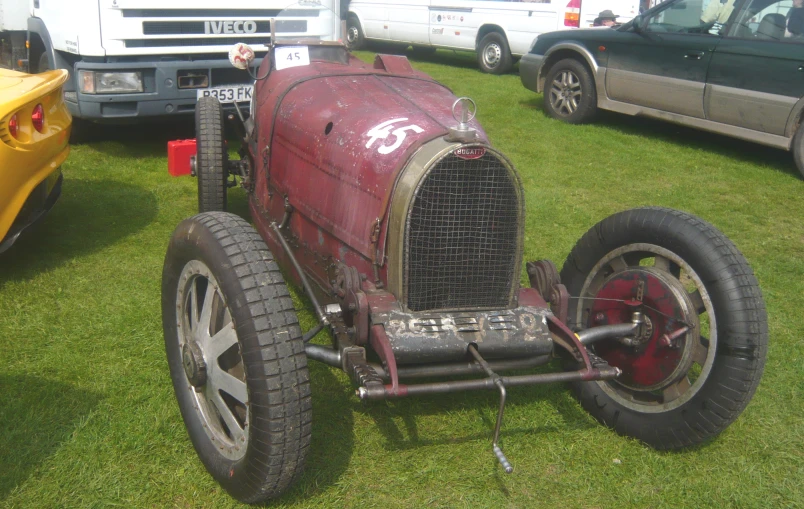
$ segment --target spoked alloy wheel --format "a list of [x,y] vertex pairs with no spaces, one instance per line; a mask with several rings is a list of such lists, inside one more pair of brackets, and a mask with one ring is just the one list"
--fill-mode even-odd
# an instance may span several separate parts
[[181,312],[177,318],[178,344],[182,357],[182,362],[188,383],[186,389],[194,402],[193,406],[208,438],[219,447],[220,454],[231,460],[237,460],[244,456],[248,443],[248,435],[245,431],[248,421],[248,398],[243,361],[232,318],[215,277],[204,263],[198,260],[191,260],[185,266],[179,278],[179,285],[176,297],[176,306]]
[[602,340],[589,347],[595,354],[623,371],[618,380],[574,383],[573,387],[584,408],[606,425],[660,449],[679,448],[699,443],[722,432],[743,410],[756,390],[764,367],[768,339],[765,307],[756,279],[742,254],[720,231],[696,217],[670,209],[648,208],[623,211],[601,221],[581,238],[568,256],[560,275],[570,294],[569,326],[579,329],[608,324],[631,323],[634,313],[640,313],[644,324],[638,333],[626,338]]
[[222,212],[207,212],[185,220],[175,229],[166,254],[162,280],[162,313],[166,352],[175,394],[188,434],[199,457],[210,474],[233,496],[243,502],[254,503],[281,496],[301,475],[310,443],[312,419],[309,376],[302,337],[291,299],[281,274],[262,238],[247,222],[235,215]]
[[555,63],[550,66],[545,77],[544,106],[548,114],[552,117],[573,124],[583,123],[592,120],[597,110],[597,97],[594,79],[589,69],[583,63],[573,58],[566,58]]
[[560,71],[550,85],[549,98],[552,108],[562,116],[570,116],[577,110],[580,105],[582,94],[582,90],[580,80],[576,74],[570,69]]

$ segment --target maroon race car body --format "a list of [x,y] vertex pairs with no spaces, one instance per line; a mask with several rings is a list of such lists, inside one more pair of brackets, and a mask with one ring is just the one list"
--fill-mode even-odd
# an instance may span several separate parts
[[[257,73],[250,117],[227,115],[243,139],[238,162],[228,159],[223,127],[224,112],[215,98],[200,99],[196,114],[197,140],[168,145],[171,174],[194,172],[198,182],[200,214],[179,224],[168,249],[163,276],[163,320],[167,353],[177,399],[195,449],[213,476],[238,499],[253,502],[281,495],[299,476],[310,441],[311,415],[308,358],[345,370],[356,384],[358,397],[366,400],[470,390],[499,390],[500,406],[491,446],[507,473],[513,469],[498,445],[507,387],[559,381],[571,382],[584,407],[603,423],[658,448],[686,447],[716,435],[741,413],[760,380],[767,346],[767,323],[761,295],[751,269],[732,243],[712,226],[692,216],[668,209],[646,208],[622,212],[600,222],[578,242],[559,273],[549,260],[522,263],[525,211],[521,182],[510,160],[493,148],[474,117],[471,100],[456,98],[449,89],[412,68],[405,57],[378,55],[372,65],[357,60],[339,43],[296,43],[309,57],[309,64],[277,69],[277,54],[270,53]],[[303,335],[276,261],[303,286],[320,323]],[[246,188],[255,231],[243,220],[225,211],[230,176]],[[541,366],[557,356],[565,360],[566,371],[502,376],[499,372]],[[325,326],[331,330],[332,347],[309,342]],[[519,286],[525,268],[531,287]],[[453,375],[482,375],[478,378],[454,380]],[[446,381],[417,383],[422,376]]]

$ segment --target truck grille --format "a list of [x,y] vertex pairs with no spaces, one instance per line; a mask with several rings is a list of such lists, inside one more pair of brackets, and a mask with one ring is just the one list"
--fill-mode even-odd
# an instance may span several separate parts
[[489,152],[477,159],[462,159],[452,152],[431,167],[415,191],[406,226],[405,251],[405,277],[408,308],[413,311],[479,308],[507,308],[513,304],[514,285],[519,282],[518,267],[523,206],[517,176],[494,154]]

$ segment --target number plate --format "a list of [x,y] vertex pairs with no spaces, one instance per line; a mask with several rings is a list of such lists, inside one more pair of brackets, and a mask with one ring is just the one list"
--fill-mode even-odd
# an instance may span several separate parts
[[203,97],[210,96],[215,97],[222,103],[247,102],[251,100],[253,91],[253,85],[238,85],[234,86],[223,86],[197,90],[197,98],[199,99]]

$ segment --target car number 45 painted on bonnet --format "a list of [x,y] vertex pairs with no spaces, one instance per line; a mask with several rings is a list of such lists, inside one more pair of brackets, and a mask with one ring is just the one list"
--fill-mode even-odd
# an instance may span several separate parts
[[407,135],[406,131],[412,131],[420,135],[425,130],[420,127],[413,124],[401,127],[395,129],[394,124],[409,120],[406,118],[397,118],[380,123],[375,126],[366,133],[370,138],[364,147],[371,148],[375,141],[381,139],[386,141],[389,135],[393,135],[395,139],[394,143],[390,145],[381,144],[378,148],[378,152],[383,155],[392,153],[400,147]]

